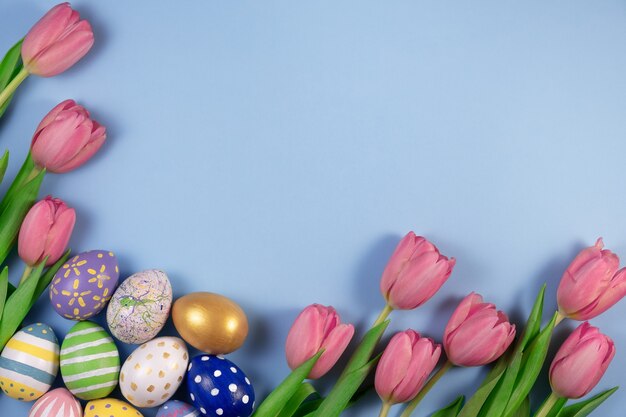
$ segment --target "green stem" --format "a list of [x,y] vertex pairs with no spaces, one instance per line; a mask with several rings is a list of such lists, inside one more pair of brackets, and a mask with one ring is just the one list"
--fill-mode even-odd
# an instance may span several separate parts
[[426,395],[430,391],[443,375],[449,371],[453,366],[452,362],[448,360],[444,364],[430,379],[424,386],[413,400],[410,402],[402,413],[400,417],[409,417],[417,406]]
[[33,267],[28,265],[26,265],[26,266],[23,273],[19,283],[19,285],[22,285],[27,279],[30,275],[32,271]]
[[557,314],[555,323],[555,327],[566,318],[560,311],[557,311],[556,315]]
[[547,416],[554,406],[559,399],[559,397],[553,392],[551,392],[551,393],[542,405],[535,415],[535,417],[543,417]]
[[20,84],[28,77],[29,73],[25,68],[22,68],[11,81],[0,93],[0,106],[2,106],[12,95]]
[[391,404],[389,402],[385,401],[383,401],[381,409],[379,415],[379,417],[387,417],[388,414],[391,408]]
[[386,304],[384,308],[379,315],[372,327],[375,327],[380,324],[387,319],[387,318],[393,310],[393,308],[387,304]]

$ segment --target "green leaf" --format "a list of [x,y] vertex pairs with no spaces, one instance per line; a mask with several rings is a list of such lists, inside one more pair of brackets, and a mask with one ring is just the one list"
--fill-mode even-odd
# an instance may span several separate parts
[[552,406],[545,416],[546,417],[557,417],[568,400],[567,398],[558,398],[557,400]]
[[35,178],[24,185],[11,200],[6,207],[0,214],[0,225],[3,225],[0,229],[0,264],[4,261],[12,249],[18,235],[20,227],[25,216],[36,200],[45,172],[41,171]]
[[9,153],[7,149],[0,159],[0,183],[1,183],[3,179],[7,169],[9,160]]
[[295,395],[304,380],[309,374],[323,352],[321,351],[291,372],[289,376],[262,402],[253,414],[254,417],[276,417],[289,399]]
[[29,152],[22,165],[17,175],[14,179],[11,185],[5,194],[0,203],[0,213],[2,213],[11,201],[27,181],[30,176],[35,168],[35,165],[30,152]]
[[5,313],[0,321],[0,349],[4,347],[8,341],[13,335],[31,308],[33,296],[45,265],[45,261],[42,261],[37,267],[32,270],[29,276],[15,291],[7,300],[3,310]]
[[311,384],[304,381],[300,386],[296,392],[287,402],[283,408],[278,415],[280,417],[292,417],[298,410],[302,404],[310,397],[314,395],[319,399],[319,395]]
[[490,371],[476,392],[466,403],[458,417],[477,417],[483,405],[502,376],[503,375],[507,365],[507,359],[503,356],[497,361],[495,365]]
[[370,359],[377,345],[389,324],[390,320],[386,320],[370,329],[366,334],[333,388],[314,414],[317,417],[337,417],[347,406],[357,390],[363,382],[367,375],[376,364],[378,358],[371,360]]
[[9,281],[8,280],[8,267],[6,265],[0,274],[0,319],[1,319],[5,304],[6,300]]
[[504,413],[500,417],[511,417],[515,411],[519,408],[533,386],[540,372],[546,357],[552,334],[559,314],[555,313],[551,321],[546,326],[532,341],[524,351],[520,370],[514,390],[508,402]]
[[[321,396],[320,398],[312,399],[305,401],[300,407],[294,415],[294,417],[305,417],[313,414],[324,400]],[[373,385],[369,385],[371,386],[362,387],[352,398],[346,408],[347,409],[351,407],[368,394],[373,389]]]
[[501,416],[514,389],[518,374],[522,361],[522,353],[521,349],[514,353],[512,358],[505,371],[503,376],[498,382],[496,387],[488,398],[480,412],[479,416],[497,417]]
[[614,387],[586,400],[576,403],[564,408],[558,416],[559,417],[586,417],[608,398],[616,391],[618,390],[618,387]]
[[[21,55],[21,50],[22,40],[20,40],[7,52],[2,61],[0,61],[0,91],[2,91],[10,82],[22,68]],[[0,106],[0,117],[3,115],[11,100],[10,98]]]
[[532,310],[527,321],[525,329],[516,349],[517,350],[523,350],[528,344],[531,341],[539,334],[543,310],[546,286],[544,283],[536,299]]
[[32,306],[46,289],[52,280],[54,276],[61,266],[66,262],[70,255],[71,250],[67,250],[63,256],[54,264],[51,266],[41,278],[38,283],[34,293],[30,309]]
[[513,417],[529,417],[530,415],[530,398],[527,396],[520,407],[519,407],[513,415]]
[[451,403],[445,407],[434,413],[431,417],[457,417],[458,414],[463,404],[464,400],[464,396],[460,396]]

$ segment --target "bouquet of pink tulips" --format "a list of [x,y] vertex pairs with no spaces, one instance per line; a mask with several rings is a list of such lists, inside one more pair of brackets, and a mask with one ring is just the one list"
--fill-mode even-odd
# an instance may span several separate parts
[[582,251],[565,271],[558,289],[558,309],[542,329],[545,285],[540,292],[523,331],[515,344],[516,326],[510,323],[507,315],[475,293],[468,294],[459,304],[446,325],[441,345],[411,329],[393,335],[381,354],[375,354],[376,347],[389,323],[388,317],[393,310],[413,310],[428,301],[448,279],[456,262],[442,255],[433,244],[411,232],[404,237],[396,249],[382,275],[381,291],[386,303],[379,317],[363,338],[335,385],[325,398],[305,379],[319,379],[334,366],[354,335],[354,327],[341,321],[335,309],[314,304],[304,309],[296,319],[286,341],[287,362],[293,371],[257,408],[254,417],[286,417],[290,416],[337,417],[358,398],[367,375],[375,371],[375,389],[382,401],[380,417],[387,416],[394,405],[405,404],[401,417],[410,416],[424,397],[451,367],[473,367],[493,364],[492,368],[473,396],[466,401],[462,396],[431,415],[437,417],[531,417],[530,394],[546,359],[553,330],[564,319],[584,321],[565,341],[552,361],[549,373],[552,392],[535,413],[534,417],[582,417],[588,415],[618,388],[604,391],[586,400],[565,406],[568,400],[584,397],[596,386],[612,360],[616,350],[612,340],[586,321],[602,313],[626,295],[626,269],[619,270],[619,257],[604,248],[600,238],[594,246]]
[[[17,288],[10,283],[7,266],[0,275],[0,349],[4,347],[35,302],[47,287],[55,273],[68,257],[67,246],[74,227],[76,212],[60,199],[47,197],[35,203],[46,173],[65,173],[81,166],[96,153],[107,137],[105,128],[92,119],[86,109],[71,100],[65,100],[51,110],[34,130],[29,153],[20,170],[0,203],[0,264],[4,263],[11,250],[17,243],[18,254],[26,265]],[[86,54],[93,44],[93,35],[89,23],[81,18],[68,4],[64,3],[53,8],[8,52],[0,63],[0,117],[4,114],[19,85],[31,74],[48,77],[61,73],[70,67]],[[8,150],[0,160],[0,181],[8,167]]]

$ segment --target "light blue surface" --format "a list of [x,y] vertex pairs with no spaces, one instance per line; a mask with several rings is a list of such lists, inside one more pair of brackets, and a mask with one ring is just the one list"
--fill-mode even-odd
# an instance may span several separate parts
[[[162,268],[168,272],[177,295],[200,290],[217,292],[236,299],[249,314],[252,332],[244,348],[230,357],[250,375],[261,398],[287,373],[282,346],[291,321],[304,305],[315,302],[333,305],[361,329],[373,321],[383,303],[378,292],[378,278],[399,237],[411,229],[432,239],[445,254],[457,257],[457,268],[441,292],[419,311],[394,314],[393,328],[413,327],[438,339],[457,300],[474,289],[506,310],[519,322],[525,317],[542,282],[548,281],[548,309],[553,308],[557,282],[575,252],[603,236],[608,247],[626,259],[626,141],[626,6],[622,0],[599,2],[578,1],[388,2],[352,1],[336,2],[187,2],[77,1],[73,4],[93,23],[97,45],[83,61],[67,73],[51,79],[28,78],[0,126],[0,141],[12,151],[11,178],[24,156],[35,126],[46,112],[64,98],[75,98],[108,128],[109,139],[99,155],[85,167],[68,175],[46,177],[43,190],[65,199],[79,211],[73,249],[113,249],[119,256],[123,277],[141,269]],[[55,2],[27,0],[3,0],[0,4],[0,51],[15,42]],[[592,322],[614,338],[618,352],[599,389],[626,383],[626,301]],[[454,370],[426,399],[416,415],[425,416],[461,393],[471,393],[479,380],[479,370]],[[73,324],[57,316],[44,298],[29,319],[51,323],[60,339]],[[26,416],[29,406],[0,396],[2,415]],[[618,393],[603,406],[601,416],[623,416],[624,398]],[[379,405],[374,397],[346,416],[376,416]],[[560,339],[573,324],[568,322],[559,332]],[[11,276],[16,280],[20,266],[16,263]]]

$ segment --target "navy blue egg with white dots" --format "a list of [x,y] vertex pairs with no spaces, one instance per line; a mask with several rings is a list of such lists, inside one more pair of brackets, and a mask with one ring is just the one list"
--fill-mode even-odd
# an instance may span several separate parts
[[240,368],[230,361],[220,356],[202,354],[195,357],[190,361],[187,376],[187,381],[189,396],[195,408],[205,415],[213,417],[247,417],[251,415],[254,407],[255,397],[254,390],[250,381]]

